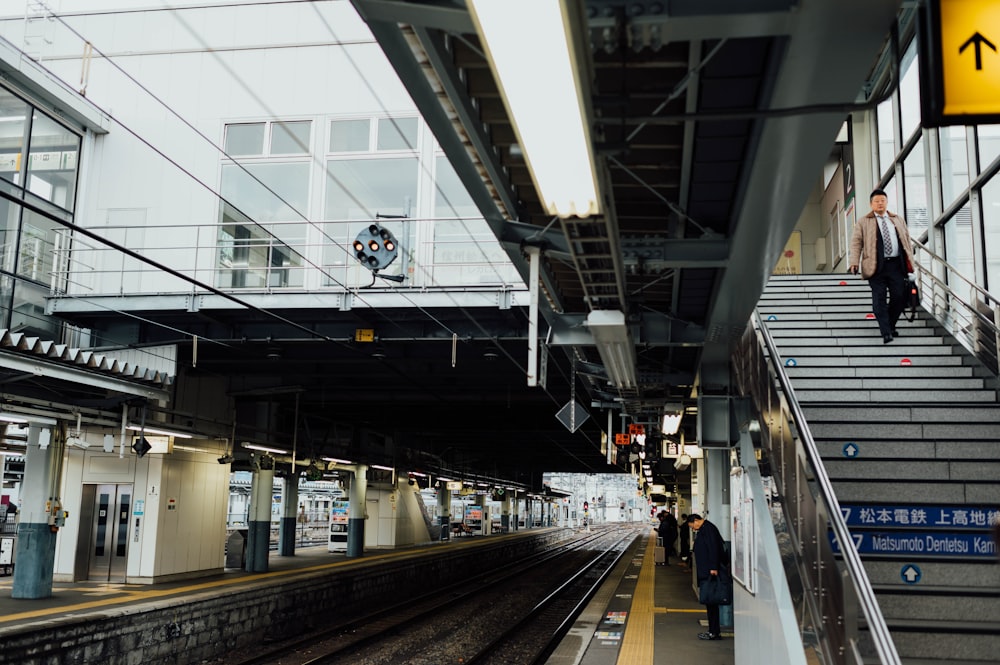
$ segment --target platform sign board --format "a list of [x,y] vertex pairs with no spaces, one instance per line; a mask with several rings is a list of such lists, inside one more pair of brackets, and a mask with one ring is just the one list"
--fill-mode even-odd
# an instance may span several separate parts
[[921,17],[919,53],[920,57],[922,124],[926,127],[1000,123],[1000,4],[994,0],[926,0]]
[[[852,536],[856,550],[861,554],[880,554],[898,556],[918,556],[922,555],[938,557],[942,556],[995,558],[997,553],[997,543],[987,531],[979,533],[891,531],[893,532],[853,532]],[[835,555],[841,552],[839,542],[830,531],[829,535]]]
[[841,510],[848,527],[891,528],[947,529],[988,529],[995,521],[1000,520],[1000,508],[975,505],[953,506],[902,505],[896,504],[841,504]]

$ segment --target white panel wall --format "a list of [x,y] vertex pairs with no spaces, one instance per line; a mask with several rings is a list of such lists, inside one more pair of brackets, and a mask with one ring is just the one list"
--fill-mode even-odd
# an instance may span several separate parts
[[[219,203],[212,190],[218,190],[221,154],[209,141],[220,144],[226,122],[275,119],[313,119],[313,152],[321,160],[327,141],[327,119],[336,116],[415,112],[415,107],[364,24],[349,3],[276,3],[272,5],[205,7],[168,11],[135,11],[123,14],[87,13],[87,9],[135,8],[136,2],[75,0],[67,22],[107,58],[91,59],[85,97],[118,120],[108,135],[98,137],[82,185],[77,221],[87,227],[107,227],[126,219],[143,219],[150,227],[175,227],[124,231],[108,230],[109,236],[166,265],[211,283],[217,255],[213,248]],[[74,88],[79,88],[83,43],[58,24],[51,43],[40,54],[44,64]],[[83,275],[79,293],[107,292],[127,262],[111,252],[86,257],[94,266]],[[161,274],[128,279],[129,291],[135,294],[186,290],[183,281]],[[23,28],[23,7],[15,11],[0,8],[0,34],[20,45]],[[309,218],[320,218],[321,183],[314,180]]]

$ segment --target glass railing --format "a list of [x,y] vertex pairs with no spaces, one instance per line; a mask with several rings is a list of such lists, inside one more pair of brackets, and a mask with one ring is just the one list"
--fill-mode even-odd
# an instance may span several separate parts
[[828,665],[859,665],[863,664],[899,665],[900,660],[858,552],[854,547],[841,547],[841,559],[835,556],[830,534],[840,543],[853,542],[822,460],[772,339],[756,313],[734,356],[734,371],[740,393],[751,398],[759,416],[761,447],[774,478],[784,517],[781,529],[787,532],[794,568],[786,574],[802,584],[802,602],[796,605],[804,645],[813,652],[807,660]]
[[353,291],[370,288],[405,289],[523,288],[523,281],[495,238],[450,237],[434,239],[432,234],[414,234],[411,248],[404,247],[399,258],[379,275],[403,275],[403,281],[383,281],[354,258],[349,242],[337,243],[328,238],[282,240],[281,224],[269,224],[275,234],[239,240],[220,235],[218,224],[158,225],[104,226],[77,233],[62,229],[53,247],[52,270],[49,277],[50,295],[72,297],[203,293],[218,289],[226,292]]
[[1000,319],[1000,300],[963,275],[959,270],[919,242],[914,242],[915,275],[919,288],[922,307],[929,313],[961,344],[984,364],[994,375],[998,375],[998,349],[1000,345],[1000,328],[997,324]]

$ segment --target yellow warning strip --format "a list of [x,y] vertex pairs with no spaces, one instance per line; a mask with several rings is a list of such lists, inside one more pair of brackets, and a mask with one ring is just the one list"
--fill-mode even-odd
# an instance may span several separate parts
[[655,566],[653,553],[654,539],[648,538],[645,555],[633,595],[631,609],[628,615],[624,637],[617,661],[617,665],[634,665],[638,663],[653,663],[653,631]]
[[[0,616],[0,623],[43,617],[55,614],[63,614],[81,610],[91,609],[129,602],[148,600],[168,596],[243,584],[251,584],[263,579],[285,577],[334,568],[361,562],[394,557],[393,553],[373,556],[367,556],[360,560],[352,559],[300,568],[244,575],[184,586],[161,589],[151,589],[143,591],[122,590],[121,595],[69,605],[65,605]],[[78,587],[74,590],[94,590],[96,587]],[[412,549],[394,555],[413,553]],[[57,588],[52,591],[69,590],[64,588]]]

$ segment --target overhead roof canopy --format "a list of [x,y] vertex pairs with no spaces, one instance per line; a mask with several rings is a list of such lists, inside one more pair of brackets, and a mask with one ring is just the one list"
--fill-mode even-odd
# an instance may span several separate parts
[[[268,307],[319,334],[313,341],[279,322],[240,309],[134,307],[143,317],[231,343],[202,347],[189,376],[226,376],[239,412],[270,404],[304,427],[286,427],[280,415],[260,429],[298,431],[300,445],[323,454],[356,447],[367,430],[386,432],[422,462],[512,479],[543,471],[607,471],[600,432],[623,421],[656,424],[666,403],[689,402],[698,392],[724,394],[729,390],[728,361],[850,111],[871,108],[877,100],[861,98],[882,85],[875,64],[900,9],[898,0],[590,1],[581,6],[573,34],[586,48],[583,70],[603,212],[588,218],[555,219],[544,212],[464,1],[353,0],[482,213],[527,281],[529,247],[539,250],[543,388],[527,386],[528,324],[525,301],[499,302],[490,307],[457,308],[433,301],[432,294],[412,294],[411,307],[298,309],[291,298],[272,299]],[[593,311],[621,311],[634,343],[638,383],[629,387],[613,387],[585,322]],[[574,399],[590,416],[572,432],[555,414]],[[109,310],[73,311],[56,303],[56,311],[82,324],[99,326]],[[377,340],[357,342],[356,329],[376,329]]]

